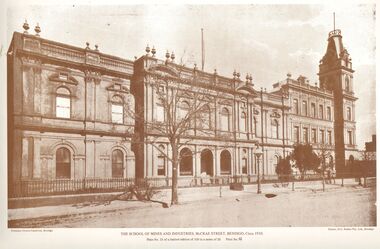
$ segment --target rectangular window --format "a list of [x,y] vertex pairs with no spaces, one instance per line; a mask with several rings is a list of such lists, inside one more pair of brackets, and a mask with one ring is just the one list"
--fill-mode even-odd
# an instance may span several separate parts
[[116,123],[121,124],[123,123],[123,107],[122,105],[112,104],[112,123]]
[[299,128],[298,126],[294,126],[293,139],[294,141],[298,143],[299,142],[300,134]]
[[163,122],[165,121],[165,114],[164,107],[161,105],[157,104],[156,107],[156,121]]
[[324,118],[323,107],[323,105],[319,105],[319,118],[322,119]]
[[315,103],[311,103],[311,113],[312,117],[314,117],[315,119],[316,115],[316,108]]
[[303,141],[304,143],[308,143],[309,142],[308,139],[308,128],[303,128]]
[[348,131],[348,143],[349,145],[353,145],[353,142],[352,131]]
[[63,118],[70,118],[70,98],[66,97],[62,97],[58,96],[56,98],[56,117]]
[[157,169],[157,174],[160,176],[165,176],[165,166],[166,162],[164,161],[166,161],[164,156],[158,156]]
[[331,120],[331,107],[327,107],[327,118],[330,122]]
[[317,134],[316,129],[312,129],[312,143],[317,143]]
[[320,130],[320,143],[324,144],[325,142],[325,131],[324,130]]
[[351,114],[351,108],[349,107],[347,107],[347,114],[346,114],[348,122],[349,121],[351,121],[351,117],[352,119]]
[[296,99],[294,99],[293,102],[293,110],[295,114],[299,114],[298,100]]
[[305,102],[304,100],[302,103],[302,114],[306,116],[308,115],[307,104],[306,100]]
[[328,144],[331,145],[332,145],[332,132],[330,131],[328,131]]
[[247,174],[247,158],[243,158],[242,163],[242,174]]

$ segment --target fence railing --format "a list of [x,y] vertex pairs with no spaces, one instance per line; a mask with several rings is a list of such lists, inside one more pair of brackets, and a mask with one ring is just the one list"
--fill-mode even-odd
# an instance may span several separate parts
[[[23,180],[14,183],[10,193],[10,197],[27,197],[53,195],[90,193],[111,192],[125,191],[128,187],[133,185],[142,186],[150,186],[154,188],[170,188],[172,185],[172,177],[153,177],[151,178],[118,178],[96,179],[61,179],[39,180]],[[191,187],[201,187],[227,185],[234,183],[249,184],[258,184],[258,179],[257,175],[241,175],[237,176],[216,176],[194,177],[178,177],[178,187],[182,188]],[[275,183],[323,180],[322,174],[305,174],[303,175],[266,175],[260,176],[260,183]],[[339,175],[339,179],[348,178],[357,178],[361,176],[350,174]],[[325,175],[324,177],[326,180],[334,176]]]

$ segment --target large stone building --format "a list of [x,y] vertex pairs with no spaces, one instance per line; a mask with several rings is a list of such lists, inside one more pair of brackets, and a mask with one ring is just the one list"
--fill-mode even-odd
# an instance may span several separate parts
[[[294,143],[311,143],[317,150],[322,145],[332,151],[337,170],[343,173],[345,162],[351,152],[356,150],[355,131],[355,99],[353,89],[353,72],[349,55],[343,46],[340,30],[330,31],[326,53],[319,65],[320,84],[310,84],[306,77],[300,76],[294,80],[290,73],[285,80],[275,83],[272,90],[255,89],[251,76],[244,77],[235,72],[232,77],[219,76],[216,72],[210,73],[176,64],[174,55],[166,54],[166,61],[156,58],[156,50],[147,48],[146,54],[135,60],[128,60],[102,53],[97,48],[91,50],[88,43],[85,48],[75,47],[39,37],[40,28],[36,27],[36,35],[28,34],[29,26],[24,23],[25,33],[15,32],[8,52],[8,167],[10,188],[21,181],[48,179],[76,179],[147,178],[154,177],[163,181],[171,176],[171,161],[165,156],[171,154],[167,138],[154,129],[149,129],[147,123],[166,122],[165,112],[157,99],[157,84],[162,91],[171,91],[176,88],[187,94],[190,102],[195,91],[206,93],[204,114],[208,121],[206,125],[194,125],[194,129],[183,136],[188,140],[179,153],[192,155],[183,157],[178,174],[182,184],[191,184],[193,178],[203,175],[216,176],[243,176],[249,180],[256,179],[259,168],[265,177],[273,177],[278,160],[290,153]],[[160,79],[170,77],[172,84]],[[258,161],[255,157],[259,152],[263,155]],[[184,101],[180,105],[185,109],[188,104]]]

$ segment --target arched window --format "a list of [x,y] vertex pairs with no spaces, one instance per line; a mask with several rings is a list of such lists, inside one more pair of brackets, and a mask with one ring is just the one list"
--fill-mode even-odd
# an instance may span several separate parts
[[242,151],[242,174],[247,174],[248,172],[248,164],[247,151],[248,150],[244,149]]
[[160,176],[165,176],[166,174],[166,158],[164,153],[165,151],[165,146],[163,145],[159,145],[158,148],[159,148],[157,164],[157,175]]
[[112,123],[115,123],[120,124],[124,123],[124,115],[123,100],[121,97],[117,96],[113,96],[111,100],[111,117]]
[[253,119],[254,133],[257,137],[257,121],[255,117]]
[[71,114],[71,95],[69,90],[63,87],[61,87],[57,89],[56,94],[56,117],[61,118],[70,118]]
[[346,117],[347,115],[347,120],[349,121],[353,120],[352,119],[351,107],[347,107],[347,113]]
[[115,178],[122,178],[123,176],[124,160],[124,156],[122,151],[118,149],[114,149],[112,153],[112,177]]
[[231,155],[229,151],[227,150],[223,150],[221,153],[220,160],[221,174],[224,175],[230,175],[231,173]]
[[211,129],[212,125],[211,124],[211,111],[209,106],[208,105],[204,105],[201,109],[200,118],[199,122],[200,122],[199,126],[204,129]]
[[230,117],[228,109],[224,107],[221,112],[221,130],[226,131],[230,131]]
[[278,122],[275,118],[274,121],[273,119],[271,123],[272,133],[272,138],[274,138],[278,139],[279,137],[279,130],[278,132],[279,128],[278,130],[279,126]]
[[242,112],[241,115],[241,121],[240,123],[241,131],[246,132],[247,132],[247,116],[245,112]]
[[71,155],[70,151],[66,148],[62,147],[62,148],[57,149],[56,154],[56,178],[65,178],[63,179],[71,178]]
[[191,150],[187,148],[183,148],[180,152],[180,175],[183,176],[189,176],[193,175],[193,156]]

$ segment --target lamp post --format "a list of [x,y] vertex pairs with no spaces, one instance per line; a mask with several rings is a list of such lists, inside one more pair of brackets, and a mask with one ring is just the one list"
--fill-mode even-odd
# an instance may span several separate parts
[[257,152],[254,153],[256,161],[257,169],[258,167],[257,178],[257,193],[260,194],[261,194],[261,189],[260,172],[260,158],[262,154],[263,156],[263,153],[259,151],[258,152],[259,146],[256,147]]

